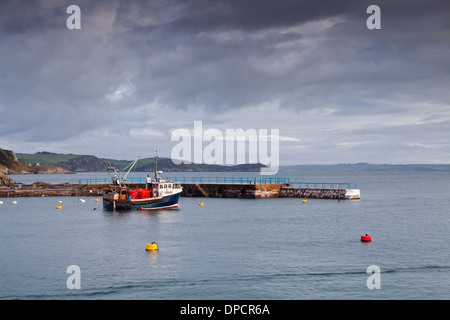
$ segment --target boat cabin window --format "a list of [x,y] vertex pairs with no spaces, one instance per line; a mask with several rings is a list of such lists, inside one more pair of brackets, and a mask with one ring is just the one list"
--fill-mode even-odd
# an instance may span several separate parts
[[168,189],[172,189],[172,184],[168,184]]

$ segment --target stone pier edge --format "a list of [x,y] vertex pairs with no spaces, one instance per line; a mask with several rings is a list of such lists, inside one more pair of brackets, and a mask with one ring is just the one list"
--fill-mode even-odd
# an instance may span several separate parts
[[[329,189],[307,188],[293,188],[288,184],[218,184],[210,183],[200,184],[191,183],[189,184],[183,184],[183,197],[208,197],[231,198],[256,199],[265,198],[309,198],[326,199],[349,200],[356,200],[360,199],[360,193],[359,189]],[[46,183],[41,183],[30,185],[16,185],[12,187],[4,187],[0,188],[0,198],[23,197],[37,197],[42,196],[46,197],[59,196],[102,196],[104,192],[108,190],[110,186],[103,184],[76,185],[64,184],[53,185]],[[133,189],[145,188],[145,184],[130,184],[129,187]]]

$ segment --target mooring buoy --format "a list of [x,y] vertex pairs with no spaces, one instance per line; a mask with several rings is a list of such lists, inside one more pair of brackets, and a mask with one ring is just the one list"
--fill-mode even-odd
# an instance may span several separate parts
[[148,244],[150,243],[147,243],[145,248],[147,252],[148,251],[157,251],[158,249],[158,244],[155,242],[151,242],[153,243]]

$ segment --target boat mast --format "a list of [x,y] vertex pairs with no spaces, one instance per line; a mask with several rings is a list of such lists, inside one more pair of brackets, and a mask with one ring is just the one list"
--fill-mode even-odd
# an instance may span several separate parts
[[[122,179],[121,175],[121,171],[116,169],[116,168],[111,166],[107,168],[108,174],[108,175],[110,182],[113,186],[117,186],[121,188],[126,187],[125,183],[126,179],[126,178],[132,169],[140,158],[138,155],[137,159],[130,164],[124,168],[124,170],[128,168],[131,164],[131,166],[126,174]],[[113,178],[111,174],[112,172],[114,173],[114,177]]]
[[155,156],[154,154],[155,164],[155,179],[156,181],[160,181],[161,180],[161,176],[159,172],[158,171],[157,166],[158,152],[159,151],[155,150]]
[[[110,182],[113,186],[117,186],[122,187],[123,182],[122,179],[120,175],[120,171],[117,171],[115,167],[113,167],[111,166],[107,168],[108,172],[108,175]],[[113,172],[114,173],[114,177],[110,174]]]
[[123,181],[126,181],[126,178],[127,176],[130,172],[134,166],[140,158],[140,157],[139,155],[135,161],[134,161],[126,174],[123,179]]

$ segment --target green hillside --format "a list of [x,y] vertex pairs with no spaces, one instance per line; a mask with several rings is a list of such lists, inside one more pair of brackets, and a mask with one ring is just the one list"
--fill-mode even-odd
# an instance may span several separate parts
[[59,174],[74,173],[71,171],[66,169],[52,163],[35,162],[25,161],[20,161],[17,156],[13,151],[9,150],[5,150],[0,148],[0,173],[7,174]]
[[[26,164],[31,163],[31,164],[50,165],[58,166],[73,172],[105,172],[110,165],[122,170],[127,167],[134,160],[120,160],[100,158],[90,155],[61,154],[46,152],[39,152],[34,154],[16,153],[18,160]],[[178,165],[174,164],[170,158],[159,157],[158,160],[158,169],[167,172],[254,172],[259,171],[265,165],[257,164],[246,164],[231,166],[227,166],[203,164],[183,164]],[[154,158],[143,158],[138,161],[133,170],[137,172],[150,172],[154,170]]]
[[[122,160],[106,159],[102,159],[110,163],[110,165],[117,168],[122,169],[131,164],[133,160]],[[146,166],[144,167],[150,166],[148,165],[154,166],[155,161],[154,158],[145,158],[143,159],[139,159],[135,167],[136,169]],[[159,158],[159,162],[163,159],[167,159],[165,158]]]
[[18,160],[25,163],[37,164],[38,163],[42,165],[56,165],[60,162],[66,162],[73,159],[80,157],[80,155],[68,154],[61,154],[45,152],[42,152],[33,154],[20,153],[16,153]]
[[[101,172],[106,171],[108,166],[114,166],[120,169],[125,167],[133,161],[127,160],[119,160],[98,158],[92,155],[59,154],[47,152],[39,152],[34,154],[16,153],[19,162],[44,165],[57,165],[74,172]],[[149,162],[143,159],[141,164]],[[152,158],[151,161],[155,162]]]

